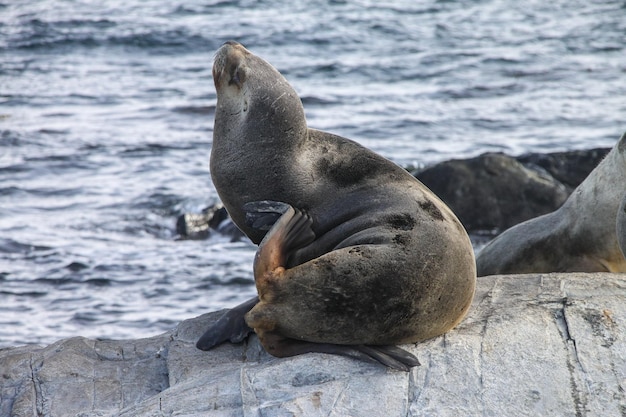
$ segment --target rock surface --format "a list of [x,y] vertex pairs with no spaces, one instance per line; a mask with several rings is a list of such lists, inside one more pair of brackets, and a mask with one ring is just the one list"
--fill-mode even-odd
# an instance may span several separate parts
[[286,415],[309,416],[425,416],[494,415],[537,416],[625,415],[626,409],[626,274],[567,274],[489,276],[479,279],[476,296],[468,317],[455,329],[443,336],[415,345],[405,346],[419,357],[422,365],[407,373],[389,370],[379,365],[331,355],[310,354],[284,359],[271,358],[260,347],[255,336],[242,345],[225,344],[209,352],[197,351],[193,344],[206,327],[220,316],[220,312],[210,313],[181,323],[171,332],[150,338],[124,341],[92,340],[79,337],[63,340],[46,347],[27,346],[0,350],[0,416],[282,416]]

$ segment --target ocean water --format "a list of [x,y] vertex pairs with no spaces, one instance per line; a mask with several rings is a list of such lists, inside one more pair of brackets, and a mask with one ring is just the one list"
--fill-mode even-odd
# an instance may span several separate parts
[[349,137],[404,166],[422,166],[448,159],[471,157],[490,150],[516,154],[612,146],[626,127],[626,4],[622,1],[517,1],[511,0],[331,1],[84,0],[6,0],[0,4],[0,346],[51,342],[64,337],[133,338],[159,334],[186,318],[237,304],[255,294],[251,268],[255,247],[216,234],[203,241],[178,241],[174,226],[178,214],[196,212],[218,200],[208,173],[216,95],[211,75],[213,54],[225,40],[237,40],[278,67],[301,95],[310,126]]

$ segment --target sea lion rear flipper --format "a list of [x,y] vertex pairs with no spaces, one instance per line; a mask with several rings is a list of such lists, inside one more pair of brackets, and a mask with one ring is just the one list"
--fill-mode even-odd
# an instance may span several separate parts
[[400,370],[409,371],[410,367],[420,366],[420,363],[416,356],[409,352],[396,346],[390,345],[381,346],[365,345],[355,346],[355,348],[364,354],[391,368]]
[[395,346],[352,345],[321,344],[311,343],[307,352],[317,352],[334,354],[351,357],[368,362],[377,362],[393,369],[408,372],[413,367],[420,366],[419,360],[411,353]]
[[197,349],[206,351],[226,341],[233,343],[238,343],[242,341],[253,331],[246,323],[244,318],[245,314],[257,304],[259,300],[257,296],[229,310],[212,325],[201,337],[196,344]]
[[407,372],[413,367],[421,365],[417,358],[409,352],[396,346],[387,345],[383,346],[363,345],[341,345],[326,343],[319,343],[309,342],[287,338],[282,336],[276,332],[262,332],[257,332],[261,343],[268,352],[274,356],[281,357],[286,357],[298,355],[306,353],[325,353],[346,356],[365,361],[380,363],[390,368]]
[[312,219],[307,214],[284,203],[262,201],[245,204],[250,208],[261,206],[265,209],[267,203],[273,204],[272,208],[276,207],[279,211],[284,209],[283,215],[274,224],[259,245],[259,249],[256,255],[254,263],[254,272],[255,280],[257,280],[265,274],[269,272],[273,272],[276,268],[285,267],[287,259],[292,252],[307,245],[315,240],[315,234],[312,229]]

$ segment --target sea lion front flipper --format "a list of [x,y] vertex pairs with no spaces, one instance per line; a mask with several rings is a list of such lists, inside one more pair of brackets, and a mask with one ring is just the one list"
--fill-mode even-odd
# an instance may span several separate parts
[[258,281],[268,273],[273,273],[278,268],[285,267],[289,256],[293,251],[303,247],[315,240],[315,234],[312,229],[312,219],[305,213],[285,203],[263,201],[245,204],[249,208],[254,209],[256,203],[265,208],[268,203],[270,203],[279,210],[284,210],[283,214],[273,225],[261,242],[254,261],[254,274],[258,289]]
[[245,212],[245,224],[254,229],[264,231],[268,231],[278,220],[281,216],[291,208],[289,204],[281,202],[266,200],[256,201],[245,203],[242,208]]
[[232,343],[238,343],[244,340],[253,330],[246,323],[244,318],[245,314],[253,308],[259,301],[258,297],[255,297],[229,310],[221,317],[201,336],[195,345],[198,349],[206,351],[224,342],[229,341]]

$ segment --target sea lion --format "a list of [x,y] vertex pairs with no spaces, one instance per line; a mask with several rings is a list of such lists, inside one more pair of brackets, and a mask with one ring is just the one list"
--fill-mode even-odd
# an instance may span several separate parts
[[447,206],[403,168],[354,142],[339,136],[308,128],[300,99],[288,82],[273,66],[235,42],[227,42],[217,52],[213,68],[217,99],[210,167],[214,185],[233,222],[255,243],[261,243],[255,262],[255,281],[259,296],[229,311],[200,338],[197,347],[205,351],[226,340],[241,341],[252,327],[265,349],[274,356],[289,356],[306,352],[327,352],[374,359],[394,368],[406,369],[418,363],[413,355],[391,345],[417,342],[442,334],[456,325],[465,315],[473,299],[476,277],[473,249],[465,229]]
[[[553,212],[527,221],[508,229],[485,246],[477,255],[477,268],[479,276],[499,274],[566,272],[626,272],[626,260],[620,248],[616,231],[616,221],[618,209],[626,191],[626,132],[604,159],[573,192],[560,208]],[[617,228],[623,227],[623,222],[617,219]],[[620,237],[624,239],[623,228]]]

